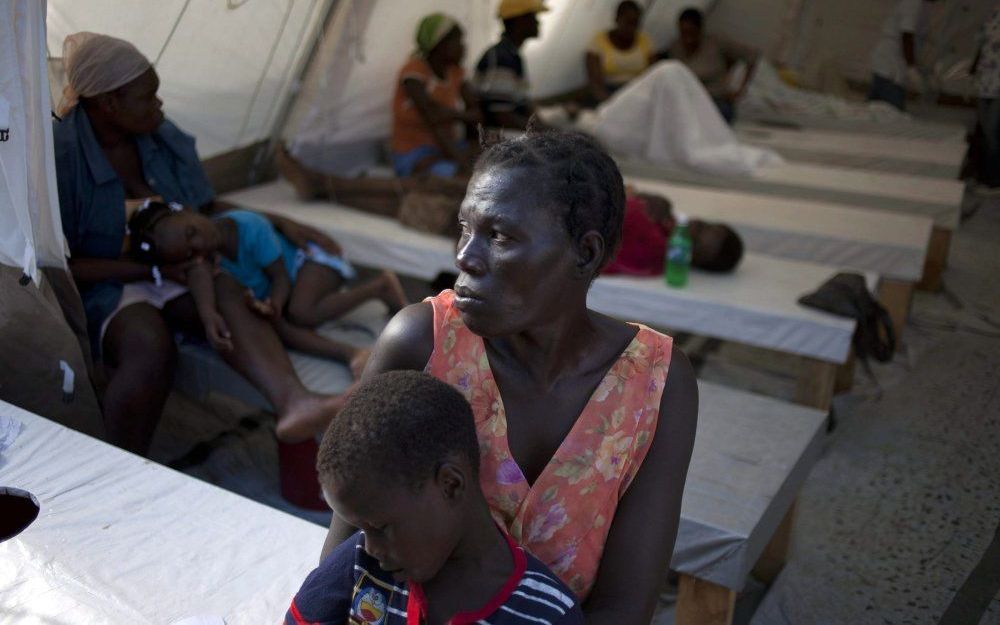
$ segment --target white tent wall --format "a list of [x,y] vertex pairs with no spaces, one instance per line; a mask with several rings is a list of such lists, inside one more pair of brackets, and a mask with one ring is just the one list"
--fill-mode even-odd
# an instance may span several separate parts
[[[166,114],[182,128],[197,137],[199,154],[203,159],[244,147],[270,137],[280,117],[332,0],[158,0],[154,2],[124,3],[119,0],[49,0],[47,46],[51,57],[61,57],[63,40],[67,35],[84,30],[112,35],[132,42],[155,63],[161,82],[160,93]],[[53,85],[53,91],[57,96],[62,85]]]
[[0,129],[8,130],[7,140],[0,142],[0,398],[98,437],[104,432],[98,401],[90,384],[82,305],[66,269],[65,240],[62,233],[56,192],[45,47],[45,2],[41,0],[0,0],[0,106],[3,110]]
[[[313,168],[351,176],[373,163],[391,129],[391,101],[398,71],[414,48],[414,32],[420,17],[437,10],[453,15],[464,26],[467,51],[465,66],[470,75],[482,53],[498,39],[502,25],[495,15],[499,0],[415,0],[403,3],[396,0],[341,0],[318,49],[283,133],[293,154]],[[542,98],[564,93],[584,85],[584,52],[594,33],[611,26],[619,0],[547,0],[550,11],[541,15],[541,37],[525,44],[524,56],[534,98]],[[658,45],[664,46],[676,36],[676,15],[686,6],[710,7],[710,0],[647,0],[639,3],[650,7],[644,27]]]
[[49,97],[45,75],[38,75],[38,68],[45,68],[44,2],[5,1],[0,5],[0,129],[9,129],[7,140],[0,143],[0,263],[19,268],[35,281],[39,280],[38,265],[66,268],[66,252],[59,218],[58,199],[55,184]]

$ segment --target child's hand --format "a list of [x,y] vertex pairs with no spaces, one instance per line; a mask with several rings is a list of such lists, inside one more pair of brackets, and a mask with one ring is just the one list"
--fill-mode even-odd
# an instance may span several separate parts
[[270,297],[264,300],[260,300],[255,297],[252,291],[248,289],[245,293],[245,299],[248,306],[253,312],[267,319],[272,320],[276,318],[275,310],[271,302]]
[[218,312],[213,311],[207,315],[203,321],[206,337],[214,349],[221,353],[226,353],[230,352],[235,348],[231,339],[231,334],[226,323],[222,317]]

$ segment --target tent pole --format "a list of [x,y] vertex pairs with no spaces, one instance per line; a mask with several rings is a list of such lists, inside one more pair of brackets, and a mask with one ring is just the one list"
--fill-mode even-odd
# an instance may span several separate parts
[[261,173],[268,170],[272,162],[276,146],[280,140],[283,129],[288,120],[301,88],[304,77],[312,65],[321,43],[331,24],[337,8],[340,4],[340,0],[325,0],[326,4],[325,13],[313,37],[309,53],[300,64],[296,72],[295,79],[291,84],[296,86],[296,91],[281,107],[272,127],[269,140],[259,148],[249,171],[247,182],[252,185],[257,183],[261,177]]

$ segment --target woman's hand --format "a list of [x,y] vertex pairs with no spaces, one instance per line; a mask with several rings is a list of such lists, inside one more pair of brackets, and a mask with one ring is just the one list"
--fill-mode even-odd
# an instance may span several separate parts
[[231,352],[234,348],[229,328],[222,316],[217,311],[213,311],[203,316],[202,321],[207,339],[215,350],[221,353],[226,353]]
[[342,255],[342,250],[337,242],[317,229],[290,219],[284,218],[274,224],[283,235],[295,246],[305,250],[311,242],[318,245],[326,252],[338,256]]

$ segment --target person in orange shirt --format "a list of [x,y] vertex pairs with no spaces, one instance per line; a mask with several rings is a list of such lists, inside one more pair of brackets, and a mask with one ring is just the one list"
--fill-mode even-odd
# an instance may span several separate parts
[[466,138],[474,134],[481,118],[473,90],[466,81],[461,63],[465,53],[462,29],[455,19],[442,13],[435,13],[421,19],[416,32],[417,50],[400,70],[393,102],[393,121],[391,145],[394,167],[399,177],[425,173],[445,178],[468,173],[476,153]]

